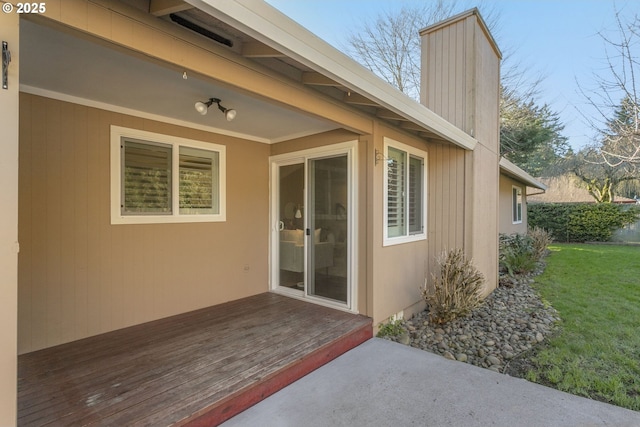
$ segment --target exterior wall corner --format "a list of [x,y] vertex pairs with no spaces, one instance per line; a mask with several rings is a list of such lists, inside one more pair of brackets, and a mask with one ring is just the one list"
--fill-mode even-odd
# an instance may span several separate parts
[[19,15],[15,13],[1,13],[0,18],[0,39],[7,42],[11,55],[11,61],[8,68],[8,89],[0,89],[0,126],[2,130],[2,139],[0,161],[0,316],[0,387],[0,425],[5,426],[15,425],[17,418],[17,319],[18,287],[17,283],[18,247],[18,172],[19,122],[18,118],[19,104]]

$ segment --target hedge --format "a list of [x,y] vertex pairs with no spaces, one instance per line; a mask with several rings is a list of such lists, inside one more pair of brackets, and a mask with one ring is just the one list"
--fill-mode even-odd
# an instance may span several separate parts
[[593,204],[571,204],[542,203],[527,205],[528,223],[530,227],[539,227],[551,232],[555,241],[564,242],[602,242],[609,241],[614,231],[637,221],[640,216],[640,211],[638,207],[607,203]]

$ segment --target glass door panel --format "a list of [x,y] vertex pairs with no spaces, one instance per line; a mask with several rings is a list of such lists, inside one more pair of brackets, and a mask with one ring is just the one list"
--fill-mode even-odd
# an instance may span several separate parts
[[307,295],[326,298],[348,304],[349,274],[348,269],[349,235],[347,214],[349,210],[348,171],[348,155],[343,155],[309,160],[309,188],[307,204],[308,208],[308,213],[306,234],[308,235],[308,273]]
[[304,163],[295,163],[297,164],[282,165],[278,167],[278,216],[278,236],[279,266],[277,284],[282,287],[303,291],[305,279],[305,246],[304,223],[304,188],[305,172]]

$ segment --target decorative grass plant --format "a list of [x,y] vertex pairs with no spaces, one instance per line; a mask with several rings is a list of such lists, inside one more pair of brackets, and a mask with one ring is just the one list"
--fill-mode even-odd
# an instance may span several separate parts
[[426,279],[422,294],[429,308],[430,321],[440,324],[448,322],[456,318],[465,316],[481,303],[481,294],[484,284],[484,277],[471,262],[465,258],[464,252],[460,249],[444,252],[436,259],[440,270],[436,273],[431,275],[431,287]]

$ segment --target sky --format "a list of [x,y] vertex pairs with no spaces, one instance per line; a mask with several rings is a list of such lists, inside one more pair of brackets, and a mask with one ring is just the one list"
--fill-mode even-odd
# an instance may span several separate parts
[[[509,54],[509,61],[517,64],[530,80],[542,75],[543,79],[536,101],[539,105],[547,104],[557,113],[565,127],[563,134],[575,150],[592,141],[594,133],[583,117],[599,117],[580,92],[580,87],[589,91],[595,87],[594,74],[606,73],[606,58],[605,45],[598,33],[611,33],[615,28],[615,10],[622,11],[625,16],[632,16],[640,13],[640,0],[503,0],[465,0],[460,11],[478,5],[481,14],[491,8],[500,16],[493,35],[503,53]],[[345,50],[347,37],[365,21],[372,21],[383,12],[397,10],[403,5],[430,0],[266,0],[273,6],[324,40],[341,50]]]

